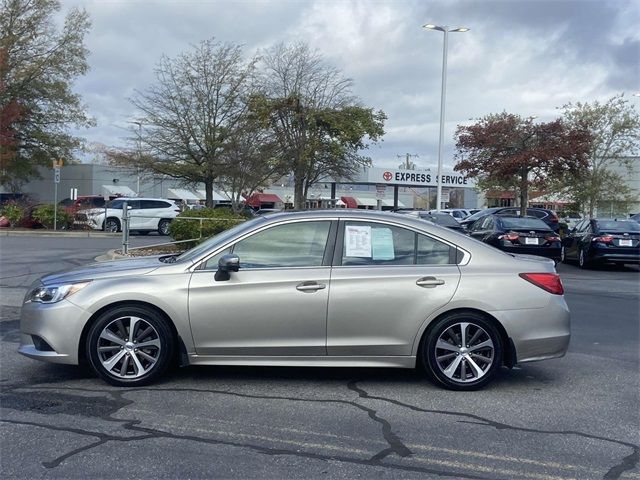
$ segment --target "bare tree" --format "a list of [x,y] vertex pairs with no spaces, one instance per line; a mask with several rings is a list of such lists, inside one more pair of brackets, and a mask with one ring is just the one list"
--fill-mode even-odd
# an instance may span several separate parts
[[299,43],[292,45],[280,44],[264,53],[263,92],[252,97],[251,108],[254,116],[270,128],[277,143],[280,157],[294,177],[294,208],[304,208],[309,187],[326,176],[349,177],[361,166],[371,163],[369,159],[358,152],[367,147],[365,136],[375,143],[384,133],[383,126],[386,117],[383,112],[358,106],[357,100],[351,93],[352,81],[346,78],[336,69],[327,65],[319,53],[311,50],[306,44]]
[[132,101],[141,113],[138,120],[141,126],[140,139],[145,155],[129,152],[128,163],[137,163],[140,168],[195,184],[204,183],[207,207],[213,206],[213,186],[223,173],[226,165],[222,155],[247,108],[246,99],[249,94],[255,69],[255,60],[245,61],[241,46],[227,43],[223,44],[210,39],[193,47],[191,51],[182,54],[173,59],[163,56],[155,70],[156,83],[144,91],[138,91]]

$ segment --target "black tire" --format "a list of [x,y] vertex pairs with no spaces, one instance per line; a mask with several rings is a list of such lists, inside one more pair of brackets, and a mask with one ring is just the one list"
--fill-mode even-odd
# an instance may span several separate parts
[[158,231],[159,235],[165,235],[163,236],[169,235],[169,228],[171,221],[170,219],[161,219],[159,222],[158,227]]
[[120,221],[116,218],[110,217],[106,219],[105,224],[103,230],[107,232],[114,233],[120,232],[121,228]]
[[[90,366],[95,373],[109,383],[116,386],[142,386],[153,382],[165,372],[174,356],[175,340],[170,327],[165,319],[153,310],[138,306],[122,306],[110,309],[99,316],[89,330],[85,347]],[[130,334],[130,327],[133,322],[133,335]]]
[[[421,348],[421,361],[429,377],[436,383],[450,390],[467,391],[480,389],[492,381],[502,366],[503,350],[502,339],[493,322],[480,314],[471,312],[461,312],[446,315],[432,325],[423,337]],[[465,328],[465,335],[468,345],[462,344],[456,345],[449,341],[455,339],[448,334],[455,334],[463,324],[467,324]],[[458,334],[457,341],[462,340]],[[445,348],[437,347],[446,344]],[[481,344],[487,344],[482,348]],[[487,345],[490,340],[491,346]]]
[[590,267],[591,263],[587,256],[586,252],[585,252],[584,248],[580,248],[578,256],[578,266],[582,269],[586,269]]

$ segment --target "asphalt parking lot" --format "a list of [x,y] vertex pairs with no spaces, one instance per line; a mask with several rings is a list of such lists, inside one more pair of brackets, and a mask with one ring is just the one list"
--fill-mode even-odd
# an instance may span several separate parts
[[[581,270],[571,265],[558,265],[572,313],[572,342],[566,358],[527,364],[503,372],[497,381],[479,392],[458,393],[442,390],[427,382],[419,372],[388,369],[349,369],[193,367],[173,370],[161,383],[140,389],[112,388],[80,368],[35,362],[16,354],[19,338],[19,305],[28,285],[42,274],[90,262],[96,256],[120,245],[117,238],[0,237],[0,477],[5,478],[368,478],[575,479],[640,479],[640,403],[639,348],[640,270],[636,267]],[[133,237],[133,245],[156,243],[157,237]]]

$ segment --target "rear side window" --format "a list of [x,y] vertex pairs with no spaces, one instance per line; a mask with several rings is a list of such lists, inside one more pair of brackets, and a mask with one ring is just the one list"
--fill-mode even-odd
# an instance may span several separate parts
[[534,216],[538,218],[542,219],[548,216],[546,212],[543,210],[527,210],[527,215]]
[[446,264],[455,263],[456,249],[444,243],[425,235],[422,235],[407,229],[386,224],[362,222],[345,222],[343,234],[342,257],[342,266],[372,266]]
[[170,203],[158,200],[144,200],[140,202],[142,203],[142,209],[159,209],[166,208],[170,207]]

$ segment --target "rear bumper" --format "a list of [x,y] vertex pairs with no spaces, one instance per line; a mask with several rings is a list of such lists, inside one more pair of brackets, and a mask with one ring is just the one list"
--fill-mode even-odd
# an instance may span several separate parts
[[516,358],[517,363],[521,363],[561,357],[565,355],[570,341],[570,313],[563,296],[551,295],[549,302],[544,308],[500,311],[494,311],[490,312],[504,327],[515,348]]
[[589,256],[593,261],[611,262],[640,263],[640,250],[626,249],[620,248],[592,248]]
[[502,246],[502,245],[497,248],[509,253],[522,254],[540,256],[553,259],[560,259],[561,255],[561,247],[547,247],[541,246],[537,247],[533,246]]

